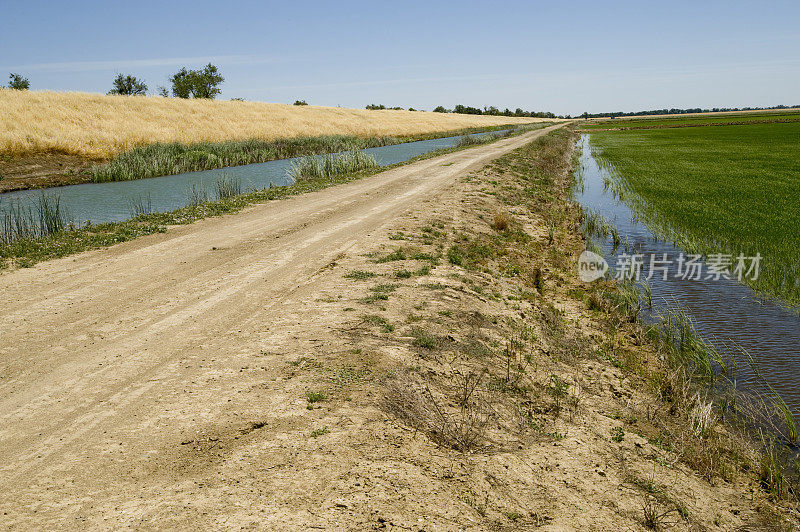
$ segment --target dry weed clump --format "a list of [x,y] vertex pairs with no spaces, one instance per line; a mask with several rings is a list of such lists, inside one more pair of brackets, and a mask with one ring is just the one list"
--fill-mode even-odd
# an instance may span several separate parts
[[511,223],[509,215],[505,212],[501,210],[496,210],[493,215],[493,221],[492,226],[495,230],[500,231],[504,231],[508,229]]
[[412,427],[423,432],[440,445],[464,452],[472,450],[483,445],[487,438],[486,427],[495,416],[490,405],[479,387],[484,375],[471,373],[460,376],[452,397],[433,391],[430,385],[413,378],[407,372],[396,376],[386,382],[387,391],[384,401],[384,409]]

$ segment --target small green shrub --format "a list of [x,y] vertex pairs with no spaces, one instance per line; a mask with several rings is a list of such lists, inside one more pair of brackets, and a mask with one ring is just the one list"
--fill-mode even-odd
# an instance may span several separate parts
[[311,404],[324,401],[327,399],[327,395],[323,392],[306,391],[307,402]]

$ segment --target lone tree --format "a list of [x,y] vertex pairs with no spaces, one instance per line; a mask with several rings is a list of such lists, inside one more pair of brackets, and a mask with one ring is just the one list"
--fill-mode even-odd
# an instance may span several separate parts
[[11,73],[9,77],[10,77],[10,81],[8,87],[15,90],[28,90],[30,87],[30,83],[28,79],[24,77],[17,73]]
[[129,75],[125,76],[119,73],[113,82],[113,87],[107,94],[124,95],[143,95],[147,93],[148,88],[144,81],[138,79],[134,76]]
[[183,98],[207,98],[212,99],[221,92],[219,86],[224,80],[217,67],[209,63],[201,70],[188,70],[184,67],[170,78],[172,85],[172,93],[174,97]]
[[433,109],[433,112],[443,113],[447,113],[449,111],[443,106],[440,105]]

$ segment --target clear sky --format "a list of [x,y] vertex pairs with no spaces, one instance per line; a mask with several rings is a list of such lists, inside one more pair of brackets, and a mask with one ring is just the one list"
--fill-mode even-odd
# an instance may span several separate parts
[[182,66],[199,67],[210,61],[219,66],[226,80],[220,97],[275,102],[305,99],[311,104],[361,107],[370,103],[431,109],[437,105],[497,106],[568,114],[675,107],[731,107],[800,104],[800,1],[788,1],[582,1],[415,1],[373,2],[168,0],[156,2],[0,0],[0,74],[7,80],[7,72],[18,72],[29,78],[33,89],[107,92],[117,72],[144,78],[152,92]]

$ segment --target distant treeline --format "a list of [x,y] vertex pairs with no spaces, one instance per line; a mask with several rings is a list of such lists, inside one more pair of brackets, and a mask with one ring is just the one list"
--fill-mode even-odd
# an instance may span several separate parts
[[441,106],[436,107],[433,112],[451,112],[461,114],[488,115],[497,116],[535,117],[540,118],[556,118],[556,115],[551,112],[547,112],[525,111],[518,107],[514,112],[507,108],[502,111],[496,107],[492,106],[486,107],[482,109],[462,105],[458,104],[451,111]]
[[701,113],[724,112],[771,110],[800,108],[800,105],[789,106],[785,105],[778,105],[771,107],[753,107],[731,108],[717,108],[707,109],[697,108],[679,109],[675,108],[667,109],[661,109],[633,112],[588,113],[586,112],[579,116],[583,118],[618,117],[631,116],[662,115],[671,114],[686,114]]
[[[437,106],[432,112],[480,115],[526,117],[551,118],[565,118],[562,116],[557,116],[550,112],[523,111],[520,107],[513,111],[507,108],[502,111],[496,107],[492,106],[485,107],[482,109],[458,104],[452,110],[447,109],[443,106]],[[403,107],[390,107],[380,104],[370,104],[365,107],[369,110],[383,110],[387,109],[394,110],[403,110]],[[408,109],[410,111],[417,111],[413,107]]]

